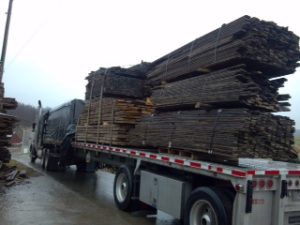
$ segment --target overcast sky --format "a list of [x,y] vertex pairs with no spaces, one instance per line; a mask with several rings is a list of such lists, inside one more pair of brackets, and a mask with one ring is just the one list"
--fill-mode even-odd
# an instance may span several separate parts
[[[202,35],[246,14],[266,20],[271,20],[282,26],[286,26],[295,33],[300,35],[300,1],[294,0],[287,1],[251,0],[247,1],[237,0],[183,1],[170,0],[128,1],[122,0],[118,1],[110,0],[105,1],[97,0],[14,0],[13,10],[4,77],[6,96],[16,98],[19,102],[35,105],[40,98],[45,106],[54,107],[73,98],[84,98],[86,82],[85,78],[91,70],[96,70],[101,66],[129,66],[143,61],[152,61],[161,56]],[[288,76],[288,82],[281,92],[291,94],[292,111],[286,114],[297,121],[297,128],[300,129],[300,73],[299,69],[295,74]],[[0,0],[0,40],[2,41],[7,8],[9,0]]]

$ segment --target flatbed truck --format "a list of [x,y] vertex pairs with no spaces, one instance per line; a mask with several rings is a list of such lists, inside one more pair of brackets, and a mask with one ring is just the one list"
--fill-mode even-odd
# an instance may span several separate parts
[[35,139],[30,149],[32,163],[39,157],[43,162],[43,167],[47,170],[62,170],[68,165],[76,165],[79,171],[94,172],[98,166],[108,166],[117,168],[114,183],[113,191],[115,204],[120,210],[127,211],[139,210],[144,208],[163,211],[182,221],[183,225],[300,225],[300,164],[276,161],[268,159],[255,159],[241,158],[236,166],[202,160],[196,160],[169,152],[161,153],[152,150],[115,146],[98,143],[76,142],[76,122],[83,106],[81,100],[73,100],[43,115],[39,112],[40,116],[35,127]]

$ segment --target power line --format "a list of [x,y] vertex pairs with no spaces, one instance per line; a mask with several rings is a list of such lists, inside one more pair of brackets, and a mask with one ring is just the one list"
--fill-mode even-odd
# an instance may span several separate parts
[[13,63],[16,59],[26,48],[34,38],[40,31],[46,23],[48,21],[44,21],[46,22],[41,23],[37,28],[32,34],[25,42],[22,46],[17,52],[10,60],[5,68],[5,69],[9,68],[10,65],[13,64]]

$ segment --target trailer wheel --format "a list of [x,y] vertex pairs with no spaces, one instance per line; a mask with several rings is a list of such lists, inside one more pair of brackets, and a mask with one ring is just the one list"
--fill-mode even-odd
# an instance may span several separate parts
[[121,166],[118,170],[115,177],[114,182],[114,190],[113,188],[114,196],[114,200],[117,207],[121,210],[126,211],[130,211],[132,210],[132,206],[134,203],[133,199],[132,201],[133,191],[133,181],[134,183],[133,176],[133,172],[129,167],[125,166]]
[[216,193],[213,189],[206,187],[201,187],[194,190],[189,197],[186,204],[184,220],[184,225],[230,225],[230,218],[227,211],[225,206],[226,202],[223,201],[223,198],[220,198],[220,193]]

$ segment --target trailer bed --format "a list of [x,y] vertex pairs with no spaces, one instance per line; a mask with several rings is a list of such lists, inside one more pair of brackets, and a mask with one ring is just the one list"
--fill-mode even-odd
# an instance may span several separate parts
[[300,176],[300,164],[286,162],[274,161],[266,159],[257,159],[243,158],[239,159],[239,166],[232,166],[224,164],[198,160],[194,160],[177,155],[154,153],[150,151],[141,150],[130,148],[118,147],[106,145],[81,142],[74,142],[72,147],[79,149],[91,150],[97,152],[107,153],[123,157],[127,157],[169,167],[198,174],[200,174],[218,177],[222,179],[229,179],[233,178],[242,179],[248,179],[253,176],[277,176],[281,175],[288,176]]

